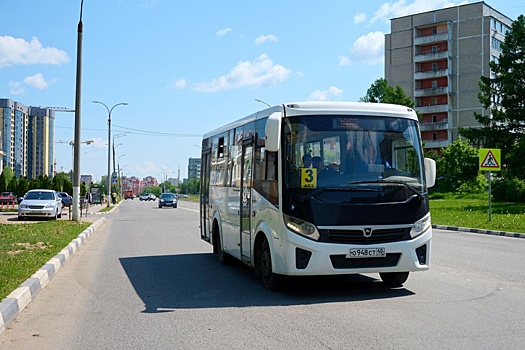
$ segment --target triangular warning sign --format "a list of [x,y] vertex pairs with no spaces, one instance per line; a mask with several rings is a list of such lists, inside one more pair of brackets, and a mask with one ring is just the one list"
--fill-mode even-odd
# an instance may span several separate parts
[[481,164],[481,167],[484,168],[500,168],[500,166],[496,158],[493,154],[491,150],[489,150],[486,155],[484,159]]

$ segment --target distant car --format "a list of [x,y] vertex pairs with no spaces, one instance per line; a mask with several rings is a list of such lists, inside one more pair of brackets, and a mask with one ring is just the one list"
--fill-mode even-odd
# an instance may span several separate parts
[[16,202],[16,198],[13,192],[2,192],[0,195],[0,204],[13,204]]
[[151,193],[149,195],[149,200],[151,201],[155,201],[157,198],[155,194]]
[[158,199],[158,207],[161,208],[165,206],[176,208],[177,208],[177,198],[175,194],[171,193],[162,193]]
[[181,198],[188,198],[188,195],[184,194],[179,194],[178,197]]
[[21,221],[27,218],[36,217],[53,219],[55,220],[62,217],[62,198],[56,191],[47,189],[33,189],[26,193],[23,200],[18,207],[18,220]]
[[72,197],[66,192],[59,192],[59,194],[62,199],[63,207],[71,207],[72,203]]
[[142,194],[139,198],[140,201],[147,201],[151,200],[150,198],[150,194],[146,193],[147,194]]
[[124,193],[124,197],[127,201],[127,199],[132,199],[132,200],[134,199],[134,195],[133,191],[129,190],[125,190]]

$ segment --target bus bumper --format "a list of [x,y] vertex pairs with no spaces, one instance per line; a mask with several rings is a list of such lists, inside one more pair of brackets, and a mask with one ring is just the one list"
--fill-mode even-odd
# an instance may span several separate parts
[[[285,260],[275,259],[274,273],[299,276],[303,275],[333,275],[366,273],[423,271],[429,269],[431,250],[432,227],[424,233],[412,240],[398,242],[369,245],[360,245],[321,243],[311,240],[288,231],[288,239],[281,239],[281,245],[274,248],[283,250],[281,256],[290,257]],[[356,248],[384,248],[386,252],[386,257],[350,257],[350,250]],[[274,242],[277,246],[279,242]]]

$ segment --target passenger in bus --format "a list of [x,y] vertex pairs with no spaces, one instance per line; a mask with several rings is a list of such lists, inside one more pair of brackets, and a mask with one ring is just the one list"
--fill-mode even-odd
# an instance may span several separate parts
[[305,154],[302,158],[303,163],[303,167],[308,168],[312,167],[312,158],[310,154]]
[[317,169],[317,175],[320,179],[338,175],[338,173],[339,165],[335,162],[330,163],[329,165],[325,167],[322,158],[318,156],[312,158],[312,163],[313,167]]

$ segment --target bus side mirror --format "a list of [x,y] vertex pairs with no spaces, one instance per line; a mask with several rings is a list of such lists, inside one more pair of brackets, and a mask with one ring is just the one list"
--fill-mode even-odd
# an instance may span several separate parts
[[282,112],[274,112],[268,117],[265,128],[265,132],[266,138],[265,147],[267,151],[272,152],[276,152],[279,150],[281,134],[281,130]]
[[428,158],[424,158],[425,173],[427,188],[432,187],[435,185],[436,173],[436,165],[435,160]]

